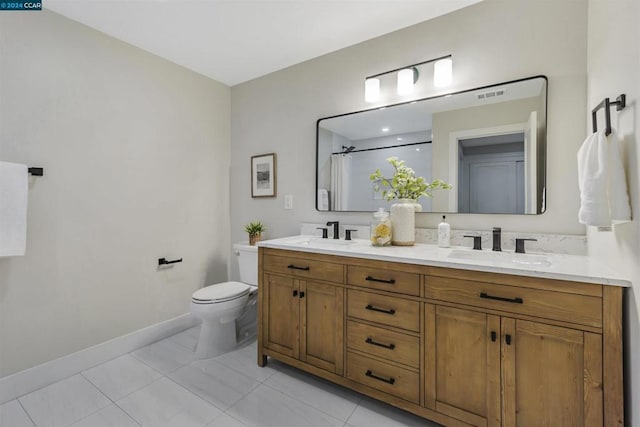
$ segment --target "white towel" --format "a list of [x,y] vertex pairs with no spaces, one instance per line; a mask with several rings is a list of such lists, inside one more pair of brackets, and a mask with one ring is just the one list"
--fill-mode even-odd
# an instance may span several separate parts
[[329,209],[329,197],[328,190],[326,189],[320,188],[319,190],[318,188],[317,199],[317,209],[320,211],[328,211]]
[[17,256],[25,256],[26,246],[27,211],[28,189],[28,169],[26,165],[4,162],[0,162],[0,257]]
[[604,129],[588,136],[578,152],[578,177],[581,201],[578,217],[580,223],[593,226],[608,227],[615,223],[620,223],[630,221],[631,215],[623,165],[620,157],[617,138],[613,133],[606,137]]

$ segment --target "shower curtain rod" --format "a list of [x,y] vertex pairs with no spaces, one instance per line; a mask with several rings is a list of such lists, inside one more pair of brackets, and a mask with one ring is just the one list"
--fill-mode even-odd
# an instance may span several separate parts
[[356,150],[352,150],[348,152],[344,151],[331,153],[334,154],[343,154],[370,151],[380,150],[394,148],[409,146],[413,146],[417,145],[428,144],[432,143],[432,141],[423,141],[425,142],[420,142],[403,144],[388,146],[372,148]]

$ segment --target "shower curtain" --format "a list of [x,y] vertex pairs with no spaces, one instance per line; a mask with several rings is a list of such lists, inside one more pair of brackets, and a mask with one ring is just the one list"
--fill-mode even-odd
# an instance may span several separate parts
[[351,156],[340,154],[331,154],[331,189],[330,193],[331,199],[331,210],[348,210],[349,182],[351,166]]

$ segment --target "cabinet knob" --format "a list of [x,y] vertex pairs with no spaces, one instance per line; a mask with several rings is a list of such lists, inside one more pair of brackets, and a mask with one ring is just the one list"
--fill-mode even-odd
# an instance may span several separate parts
[[508,333],[505,337],[505,341],[507,345],[511,345],[512,339],[511,335],[509,334]]
[[497,335],[495,331],[491,331],[491,341],[494,342],[496,341],[497,337]]

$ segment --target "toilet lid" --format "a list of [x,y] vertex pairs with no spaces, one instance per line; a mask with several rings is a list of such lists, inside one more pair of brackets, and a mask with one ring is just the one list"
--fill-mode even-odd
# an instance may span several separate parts
[[232,281],[208,286],[198,290],[194,293],[192,298],[194,302],[201,303],[211,303],[229,301],[243,296],[249,293],[250,289],[250,285],[239,282]]

